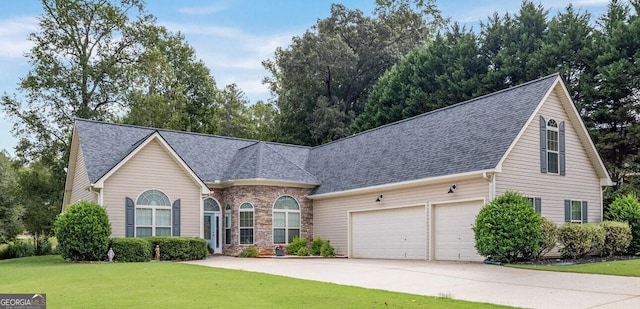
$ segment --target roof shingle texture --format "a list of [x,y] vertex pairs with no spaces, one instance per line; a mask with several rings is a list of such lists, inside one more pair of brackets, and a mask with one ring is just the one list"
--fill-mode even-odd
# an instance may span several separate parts
[[75,123],[90,180],[93,184],[103,176],[152,134],[157,131],[200,179],[207,182],[247,179],[266,179],[318,185],[313,194],[320,194],[421,179],[491,169],[495,167],[557,78],[556,74],[518,86],[354,135],[334,142],[313,148],[232,138],[108,123],[78,119]]

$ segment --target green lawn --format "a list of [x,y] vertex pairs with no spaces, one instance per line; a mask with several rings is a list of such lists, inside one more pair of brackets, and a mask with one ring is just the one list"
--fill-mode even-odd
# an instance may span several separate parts
[[168,262],[130,263],[69,263],[56,256],[44,256],[0,261],[0,292],[5,293],[47,293],[47,308],[328,308],[508,308],[487,304],[482,304],[442,298],[420,296],[281,277],[271,275]]
[[531,265],[511,264],[510,267],[549,271],[568,272],[584,273],[599,274],[612,275],[625,276],[640,277],[640,259],[634,260],[627,260],[593,263],[578,264],[574,265],[558,266]]

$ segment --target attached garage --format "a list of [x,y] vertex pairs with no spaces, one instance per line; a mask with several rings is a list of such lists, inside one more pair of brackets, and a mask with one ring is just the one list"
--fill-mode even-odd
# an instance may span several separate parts
[[427,259],[427,224],[425,206],[406,207],[377,210],[350,212],[350,256],[354,258],[404,259]]
[[433,256],[435,260],[474,261],[481,261],[485,259],[478,254],[475,248],[474,234],[472,230],[476,216],[482,207],[484,201],[478,200],[469,202],[449,203],[433,205],[433,221],[434,225],[433,230]]

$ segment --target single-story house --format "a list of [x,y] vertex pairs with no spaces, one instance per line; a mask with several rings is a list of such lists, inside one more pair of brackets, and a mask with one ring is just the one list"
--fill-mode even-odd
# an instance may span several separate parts
[[559,224],[566,222],[597,222],[603,220],[602,190],[612,182],[576,109],[561,78],[555,74],[514,87],[373,129],[316,147],[307,147],[77,119],[74,126],[63,206],[82,200],[94,201],[104,206],[112,224],[112,237],[142,237],[152,235],[174,235],[204,237],[214,253],[233,255],[250,246],[255,246],[263,253],[271,255],[278,244],[288,244],[295,236],[328,239],[339,254],[358,258],[462,260],[482,260],[474,248],[472,225],[481,206],[508,190],[519,191],[529,198],[536,211]]

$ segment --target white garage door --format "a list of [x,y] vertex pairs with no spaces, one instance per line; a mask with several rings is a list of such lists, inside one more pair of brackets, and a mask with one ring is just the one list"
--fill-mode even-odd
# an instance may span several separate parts
[[471,229],[475,222],[475,218],[482,206],[482,202],[479,201],[475,202],[456,203],[435,205],[433,222],[435,226],[434,245],[434,256],[436,260],[476,261],[482,261],[484,258],[478,254],[475,248],[474,232]]
[[426,259],[426,247],[427,243],[425,206],[418,206],[351,213],[351,257],[358,258],[403,259]]

